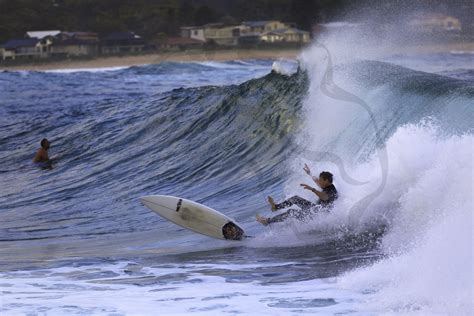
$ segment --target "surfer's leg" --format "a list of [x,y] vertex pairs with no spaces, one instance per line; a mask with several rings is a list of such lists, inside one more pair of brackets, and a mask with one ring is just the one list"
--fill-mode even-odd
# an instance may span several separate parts
[[313,209],[310,205],[310,207],[303,207],[294,217],[300,221],[306,222],[312,218],[313,216]]
[[290,206],[295,205],[299,206],[301,208],[305,208],[310,207],[314,204],[313,203],[309,201],[298,196],[294,196],[278,204],[275,204],[275,208],[276,210],[285,208]]
[[301,210],[293,209],[289,209],[289,210],[283,213],[273,217],[266,220],[266,224],[269,224],[278,222],[282,222],[288,218],[298,218],[300,211]]
[[276,203],[275,203],[273,198],[270,196],[267,197],[269,203],[271,207],[272,212],[273,211],[274,211],[278,210],[276,208]]

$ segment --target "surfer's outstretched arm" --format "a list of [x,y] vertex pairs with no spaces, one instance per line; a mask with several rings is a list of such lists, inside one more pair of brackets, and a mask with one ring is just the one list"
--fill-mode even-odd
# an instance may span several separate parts
[[324,201],[328,200],[329,198],[328,194],[324,192],[316,190],[316,189],[306,184],[301,184],[301,185],[304,189],[309,190],[318,196],[318,198]]

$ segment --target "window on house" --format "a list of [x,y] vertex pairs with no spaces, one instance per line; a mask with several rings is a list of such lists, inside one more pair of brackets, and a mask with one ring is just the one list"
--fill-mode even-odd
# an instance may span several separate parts
[[240,35],[240,29],[233,29],[232,32],[232,36],[235,37],[239,37]]

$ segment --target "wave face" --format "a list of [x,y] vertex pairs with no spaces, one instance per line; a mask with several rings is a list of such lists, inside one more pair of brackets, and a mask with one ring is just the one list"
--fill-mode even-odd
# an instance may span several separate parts
[[[0,232],[2,271],[42,268],[69,259],[69,265],[96,264],[101,276],[123,276],[129,265],[120,263],[120,272],[108,267],[109,260],[129,260],[130,256],[145,266],[158,257],[178,253],[178,260],[208,262],[245,259],[256,266],[230,269],[224,276],[229,283],[262,270],[262,282],[274,286],[269,275],[309,292],[291,302],[282,299],[274,306],[336,312],[352,309],[370,313],[392,311],[428,313],[464,313],[472,308],[472,228],[472,154],[474,111],[474,89],[469,71],[463,70],[434,74],[402,67],[389,60],[384,62],[363,60],[328,64],[328,57],[316,47],[303,54],[302,69],[292,74],[270,72],[272,61],[248,61],[225,63],[169,63],[106,71],[0,72],[0,161]],[[148,194],[168,194],[185,197],[213,207],[242,223],[255,238],[235,249],[169,224],[140,205],[137,198]],[[318,214],[314,220],[304,224],[289,223],[264,231],[253,222],[255,212],[267,209],[264,198],[270,194],[280,199],[295,193],[312,199],[298,185],[308,180],[300,169],[307,161],[314,171],[332,170],[341,197],[330,214]],[[52,155],[57,157],[52,170],[44,170],[29,163],[42,137],[52,140]],[[326,300],[313,302],[310,288],[327,289],[314,279],[336,277]],[[268,261],[283,260],[281,256],[289,260],[293,273],[282,262],[280,267],[269,265]],[[204,273],[211,267],[187,266],[191,274]],[[199,255],[186,257],[190,250],[202,250]],[[162,267],[176,274],[180,267]],[[254,293],[266,299],[257,286]],[[226,267],[215,265],[212,269],[223,271]],[[308,253],[320,254],[308,259]]]
[[[248,202],[240,206],[237,201],[244,199],[250,200],[265,188],[278,186],[284,179],[285,171],[280,168],[292,146],[290,140],[297,126],[297,115],[307,88],[307,78],[301,73],[290,76],[269,72],[271,64],[254,63],[244,69],[254,76],[266,66],[266,76],[236,85],[178,88],[154,94],[150,92],[156,83],[145,84],[141,91],[129,86],[132,79],[136,82],[150,81],[149,75],[154,73],[159,78],[163,73],[194,73],[198,69],[207,70],[206,76],[230,76],[229,82],[235,80],[236,63],[225,64],[213,68],[206,64],[173,65],[136,67],[112,72],[48,73],[2,73],[8,83],[2,108],[5,120],[2,125],[2,195],[0,200],[2,213],[9,221],[1,236],[2,241],[32,240],[66,238],[74,240],[96,236],[161,230],[159,236],[167,236],[181,229],[168,225],[138,204],[137,198],[145,194],[170,194],[187,197],[213,206],[241,219],[247,219]],[[52,153],[59,156],[52,171],[37,170],[29,164],[38,142],[43,136],[52,140]],[[115,93],[106,89],[118,84],[124,88]],[[23,104],[19,105],[15,96],[21,89]],[[30,94],[28,88],[41,91]]]

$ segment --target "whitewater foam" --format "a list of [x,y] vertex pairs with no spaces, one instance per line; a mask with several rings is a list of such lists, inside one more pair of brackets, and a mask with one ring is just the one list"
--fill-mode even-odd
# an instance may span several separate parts
[[[301,180],[301,164],[311,158],[319,162],[313,164],[314,170],[330,170],[335,172],[335,182],[341,197],[330,214],[320,216],[308,226],[307,230],[325,230],[329,227],[346,227],[348,231],[357,232],[384,226],[387,231],[380,241],[380,249],[388,257],[371,266],[348,273],[337,281],[342,288],[369,293],[356,310],[381,313],[410,313],[422,315],[436,313],[468,315],[473,311],[473,288],[474,280],[472,268],[473,152],[474,139],[470,119],[469,98],[456,96],[454,89],[444,96],[440,93],[426,99],[410,91],[394,90],[395,85],[379,85],[368,91],[357,89],[350,76],[344,76],[344,65],[336,70],[328,60],[343,60],[345,64],[353,58],[343,54],[333,56],[316,46],[303,56],[311,79],[310,93],[305,104],[306,127],[299,137],[299,146],[305,149],[292,162],[292,170],[300,174],[287,181],[287,197]],[[369,183],[362,185],[352,185],[344,181],[340,166],[323,158],[320,153],[326,150],[338,156],[352,178]],[[328,73],[331,79],[338,72],[335,84],[348,90],[340,93],[348,95],[352,94],[352,99],[344,100],[326,92]],[[398,98],[400,102],[387,109],[384,103],[392,102],[390,98]],[[370,196],[363,208],[356,207],[361,199]],[[430,79],[423,88],[430,89],[429,85],[438,84]],[[438,118],[433,119],[426,115],[430,112]],[[382,163],[381,157],[386,157],[386,166]]]
[[383,310],[416,312],[421,314],[432,313],[469,314],[473,309],[472,297],[474,280],[472,268],[473,257],[472,218],[473,203],[472,199],[473,181],[472,175],[473,165],[472,152],[474,137],[470,135],[445,137],[431,127],[411,127],[401,128],[387,143],[388,148],[393,148],[399,159],[391,158],[391,177],[398,175],[399,181],[390,184],[390,176],[386,191],[395,191],[400,186],[397,202],[398,207],[391,210],[389,219],[389,228],[381,243],[382,250],[391,257],[372,266],[349,274],[341,279],[341,283],[354,288],[381,289],[370,298],[371,306]]

